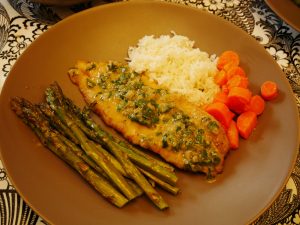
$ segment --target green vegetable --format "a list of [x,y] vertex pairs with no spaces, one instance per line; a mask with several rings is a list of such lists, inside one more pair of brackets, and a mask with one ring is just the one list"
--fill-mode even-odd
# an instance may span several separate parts
[[110,202],[118,207],[123,207],[128,201],[125,197],[118,192],[105,178],[100,175],[95,173],[91,167],[77,155],[66,145],[60,139],[57,131],[53,130],[39,109],[32,104],[26,100],[21,98],[13,98],[11,101],[11,108],[23,121],[26,124],[33,130],[40,140],[42,144],[67,163],[73,168],[105,198]]
[[57,84],[53,84],[48,88],[47,88],[45,93],[47,102],[55,113],[56,113],[58,117],[73,133],[77,139],[81,147],[90,158],[94,160],[97,165],[103,169],[110,179],[121,191],[129,200],[133,199],[137,197],[135,193],[122,175],[113,165],[107,158],[103,153],[103,152],[98,150],[88,139],[78,126],[74,122],[66,113],[63,107],[63,99],[61,94],[61,90]]
[[[11,100],[11,107],[15,112],[35,133],[43,144],[82,175],[100,194],[113,204],[119,207],[124,206],[128,201],[137,197],[145,193],[154,204],[161,210],[168,208],[168,205],[159,193],[155,190],[156,184],[173,194],[177,194],[179,190],[175,185],[178,179],[174,172],[174,168],[168,164],[134,147],[126,141],[117,138],[108,133],[99,125],[92,120],[87,110],[81,111],[71,100],[64,96],[63,92],[56,82],[47,88],[45,94],[47,103],[42,103],[35,105],[22,98],[15,98]],[[128,78],[125,73],[123,77],[119,82],[123,82]],[[150,104],[142,101],[137,104]],[[111,70],[117,69],[111,64]],[[152,107],[157,107],[153,102]]]

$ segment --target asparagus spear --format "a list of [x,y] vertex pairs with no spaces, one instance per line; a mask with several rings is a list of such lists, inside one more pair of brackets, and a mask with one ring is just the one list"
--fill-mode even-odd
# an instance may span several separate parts
[[54,112],[47,103],[42,103],[38,105],[38,106],[42,112],[43,112],[50,122],[51,125],[57,130],[70,139],[73,143],[78,144],[78,140],[77,139],[69,128],[59,120],[59,119],[55,114]]
[[87,164],[100,174],[104,176],[109,179],[106,174],[101,167],[100,167],[90,158],[76,145],[68,139],[62,135],[58,135],[59,139],[67,146],[79,157],[83,159]]
[[[81,154],[82,152],[74,143],[78,144],[78,141],[76,137],[69,128],[64,124],[61,121],[55,114],[55,113],[50,107],[47,103],[42,103],[38,105],[41,111],[46,115],[50,122],[52,126],[53,126],[60,132],[64,135],[70,138],[71,141],[68,141],[64,136],[60,137],[64,140],[61,140],[70,147],[74,149],[78,148],[77,149],[76,154]],[[112,164],[124,175],[124,171],[122,167],[118,161],[111,155],[106,151],[101,148],[102,147],[98,145],[91,142],[88,142],[91,144],[105,155]]]
[[[105,140],[100,140],[87,128],[81,123],[82,122],[77,121],[78,126],[91,138],[103,144],[103,143],[112,151],[122,164],[126,171],[129,176],[135,180],[138,184],[147,182],[147,181],[131,162],[127,158],[126,154],[118,149],[120,146],[117,145],[117,143],[107,141],[104,137],[103,139]],[[164,188],[172,193],[178,193],[177,189],[179,190],[179,189],[170,185],[162,181],[149,173],[145,171],[144,170],[144,174],[146,174],[151,178],[148,182],[150,183],[150,187],[149,185],[144,186],[145,191],[148,195],[160,209],[164,209],[168,207],[167,204],[160,199],[161,198],[157,199],[158,193],[153,193],[154,189],[151,187],[155,187],[155,180],[160,182],[160,186],[166,187]]]
[[126,173],[143,189],[145,193],[150,199],[158,208],[162,210],[168,208],[169,206],[159,194],[141,173],[128,158],[126,154],[118,148],[118,147],[115,143],[109,142],[109,147],[110,151],[112,151],[116,158],[120,161],[122,165],[125,169]]
[[124,176],[129,177],[126,173],[126,172],[118,160],[114,157],[100,145],[91,141],[88,142],[93,146],[94,146],[94,148],[101,152],[111,163],[120,173],[121,174]]
[[64,96],[65,100],[65,102],[69,110],[70,111],[78,118],[85,123],[85,125],[95,132],[99,134],[96,135],[96,137],[94,133],[87,130],[86,129],[84,125],[79,126],[85,131],[89,137],[96,141],[97,141],[97,136],[103,137],[107,137],[112,141],[113,141],[119,145],[123,146],[123,147],[131,149],[133,153],[137,154],[142,156],[153,163],[159,164],[160,166],[165,168],[171,171],[174,171],[174,167],[169,164],[155,158],[148,154],[147,154],[133,146],[125,140],[121,140],[114,137],[106,132],[97,124],[90,118],[89,113],[90,112],[89,108],[85,108],[82,113],[81,111],[72,101],[72,100]]
[[61,91],[57,84],[54,84],[47,88],[45,93],[47,102],[58,117],[67,127],[69,127],[77,139],[85,153],[95,161],[97,165],[101,167],[114,183],[129,200],[133,199],[137,196],[135,192],[120,173],[107,158],[102,152],[97,150],[90,142],[83,132],[81,130],[71,119],[65,112],[63,106],[63,100],[60,93]]
[[[78,156],[83,159],[86,163],[96,171],[107,179],[109,180],[110,179],[101,167],[100,167],[91,159],[76,145],[68,139],[62,135],[57,136]],[[143,194],[143,190],[133,182],[132,181],[128,179],[129,180],[126,180],[138,196],[142,195]]]
[[73,113],[73,117],[77,117],[77,119],[79,115],[83,121],[89,126],[91,130],[86,131],[87,129],[81,121],[77,120],[76,119],[77,123],[88,136],[99,143],[109,148],[114,145],[121,150],[128,154],[129,158],[138,165],[148,171],[154,174],[163,180],[173,185],[175,185],[178,179],[174,172],[170,171],[172,167],[168,168],[161,166],[161,164],[157,163],[160,160],[155,160],[149,156],[145,154],[138,154],[136,149],[134,152],[133,148],[129,148],[127,144],[122,144],[121,140],[117,142],[114,137],[106,132],[87,115],[80,112],[80,110],[74,105],[70,99],[67,99],[66,102],[69,108]]
[[[81,158],[91,167],[96,171],[107,179],[109,179],[109,178],[106,174],[101,167],[100,167],[89,157],[75,144],[74,144],[73,140],[75,137],[70,139],[73,141],[71,141],[63,135],[59,134],[58,136],[60,140],[72,150],[77,156]],[[56,116],[54,112],[51,109],[48,104],[42,104],[44,103],[38,105],[41,111],[48,116],[48,119],[50,119],[50,123],[56,127],[61,132],[70,137],[74,136],[72,132],[63,124],[61,122]],[[117,160],[111,156],[108,152],[104,151],[103,152],[107,157],[110,156],[111,161],[116,167],[119,171],[123,171],[123,169]],[[132,188],[136,193],[139,197],[143,192],[141,188],[140,188],[134,183],[130,180],[126,180]]]
[[57,132],[53,131],[50,127],[46,120],[43,118],[41,113],[29,102],[24,99],[19,98],[15,98],[11,100],[11,108],[23,121],[26,124],[33,130],[40,140],[44,146],[50,149],[54,153],[76,170],[89,183],[105,198],[110,202],[118,207],[122,207],[129,201],[117,191],[102,177],[98,175],[79,157],[66,146],[57,136]]
[[172,185],[176,185],[178,179],[175,173],[165,169],[157,164],[143,158],[143,156],[136,154],[130,149],[119,145],[119,148],[125,152],[126,153],[127,153],[131,160],[140,167],[149,172],[150,172],[161,179],[168,183]]
[[[151,164],[157,164],[161,167],[170,171],[174,171],[174,167],[169,164],[155,158],[148,154],[147,154],[140,150],[136,148],[128,142],[126,140],[122,140],[115,137],[109,134],[102,129],[100,125],[96,124],[89,116],[89,109],[85,108],[82,114],[81,115],[82,120],[84,121],[86,125],[96,132],[97,136],[102,137],[106,137],[110,139],[112,141],[116,143],[124,148],[129,149],[132,154],[138,154],[137,159],[141,156],[145,158],[147,160],[151,162]],[[70,104],[70,101],[66,102]]]
[[[108,140],[104,140],[105,142],[106,147],[116,156],[123,166],[125,168],[127,175],[128,176],[134,179],[133,174],[138,173],[140,172],[135,169],[136,168],[130,168],[131,166],[135,167],[128,158],[127,154],[125,152],[121,151],[120,146],[119,147],[116,143],[107,141]],[[161,183],[171,186],[153,175],[145,171],[144,170],[144,174],[151,178],[151,179],[147,181],[150,183],[152,187],[155,187],[155,183],[154,180],[158,180]],[[128,161],[130,162],[127,162]]]
[[139,168],[140,171],[151,180],[155,182],[157,184],[162,188],[167,191],[173,194],[173,195],[177,195],[179,192],[180,191],[178,187],[173,186],[163,181],[156,177],[152,174],[141,168]]
[[[106,178],[109,179],[106,174],[101,167],[100,167],[89,157],[75,144],[73,143],[78,143],[77,139],[76,138],[70,129],[62,123],[51,108],[47,103],[42,103],[38,105],[40,109],[47,117],[50,121],[51,125],[53,126],[63,134],[66,136],[60,135],[59,136],[59,137],[66,145],[72,149],[75,154],[80,157],[90,166]],[[89,144],[93,144],[95,148],[103,153],[107,158],[118,170],[122,175],[126,175],[122,167],[118,161],[111,155],[100,146],[91,142]],[[143,192],[143,190],[130,180],[126,180],[129,184],[134,190],[136,192],[137,196],[140,196]],[[70,137],[71,141],[67,138],[65,136]]]
[[[169,208],[167,204],[164,200],[157,192],[149,183],[146,179],[140,172],[127,157],[125,153],[118,148],[117,144],[110,142],[106,142],[103,140],[104,143],[106,143],[108,148],[112,152],[122,165],[124,167],[127,174],[143,189],[145,193],[159,209],[164,209]],[[51,108],[56,112],[58,116],[74,133],[78,138],[79,142],[83,144],[82,148],[93,147],[93,143],[88,146],[83,146],[90,143],[86,138],[84,140],[83,136],[85,137],[84,133],[80,130],[76,124],[72,122],[73,120],[70,119],[66,113],[63,102],[64,100],[62,91],[57,84],[53,84],[51,87],[46,90],[46,98]],[[102,151],[105,149],[101,149],[100,153]],[[88,154],[89,150],[85,152]],[[125,192],[124,194],[129,198]]]
[[144,157],[151,161],[153,162],[151,163],[156,163],[165,168],[171,171],[173,171],[175,170],[174,167],[169,164],[164,162],[161,160],[157,159],[149,154],[148,154],[141,150],[135,147],[128,143],[128,142],[116,139],[117,143],[121,146],[128,148],[134,152],[134,153]]

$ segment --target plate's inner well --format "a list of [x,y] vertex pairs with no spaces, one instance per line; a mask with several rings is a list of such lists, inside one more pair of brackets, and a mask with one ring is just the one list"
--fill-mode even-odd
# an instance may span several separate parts
[[[298,146],[298,115],[291,89],[283,73],[268,53],[251,37],[235,26],[213,15],[188,7],[159,2],[129,2],[110,4],[88,10],[65,19],[40,36],[21,56],[11,71],[3,88],[0,99],[0,142],[2,160],[15,187],[27,203],[46,220],[54,224],[100,224],[145,224],[193,224],[197,221],[204,224],[244,224],[256,218],[277,196],[290,175],[295,159]],[[260,119],[258,127],[249,140],[242,142],[238,150],[229,154],[223,172],[214,183],[207,183],[204,176],[178,171],[179,185],[183,192],[177,197],[161,192],[170,205],[171,209],[164,212],[155,209],[144,197],[120,210],[109,204],[68,166],[49,151],[42,147],[32,132],[14,115],[9,106],[10,99],[15,96],[20,96],[35,102],[41,102],[45,88],[55,81],[59,83],[67,96],[75,100],[76,104],[83,105],[83,99],[76,87],[72,84],[67,75],[67,71],[79,59],[100,61],[105,60],[115,60],[124,61],[128,47],[134,45],[142,36],[168,34],[172,31],[188,37],[196,42],[196,46],[210,54],[219,54],[225,50],[235,50],[240,56],[242,65],[248,75],[251,89],[257,92],[261,83],[266,80],[274,80],[279,86],[280,96],[276,101],[269,105]]]

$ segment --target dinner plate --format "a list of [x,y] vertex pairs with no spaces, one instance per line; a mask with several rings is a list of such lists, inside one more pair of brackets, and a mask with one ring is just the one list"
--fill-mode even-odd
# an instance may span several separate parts
[[265,1],[270,8],[281,18],[295,29],[300,32],[300,7],[295,4],[292,0],[265,0]]
[[[218,17],[200,10],[181,5],[154,1],[138,1],[109,4],[87,10],[66,19],[49,29],[30,45],[15,64],[5,82],[0,99],[0,142],[2,160],[10,178],[17,190],[27,203],[40,215],[52,224],[111,224],[141,224],[145,225],[156,224],[188,225],[195,224],[246,224],[258,217],[277,197],[290,176],[295,161],[298,148],[299,126],[296,104],[287,79],[271,56],[253,38],[237,27]],[[171,31],[184,35],[195,41],[195,46],[211,54],[218,54],[229,49],[237,52],[241,58],[241,65],[247,72],[254,95],[259,92],[259,87],[263,81],[272,80],[279,84],[280,96],[274,101],[267,103],[265,112],[259,118],[259,122],[255,131],[247,141],[241,141],[239,150],[230,152],[227,158],[224,170],[214,183],[208,183],[203,175],[184,172],[178,170],[180,194],[176,197],[159,190],[170,206],[169,210],[159,211],[143,196],[120,210],[107,202],[95,191],[72,169],[40,144],[34,135],[10,109],[9,102],[13,96],[22,96],[34,102],[42,102],[44,89],[55,80],[59,83],[66,95],[82,106],[84,102],[78,90],[70,81],[67,75],[68,69],[73,66],[78,59],[91,60],[125,60],[128,47],[136,44],[138,40],[145,35],[170,34]]]

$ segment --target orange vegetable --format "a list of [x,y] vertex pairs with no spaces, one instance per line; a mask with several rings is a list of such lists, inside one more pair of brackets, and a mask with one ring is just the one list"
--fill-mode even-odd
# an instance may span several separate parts
[[256,126],[257,124],[257,117],[256,113],[255,113],[251,111],[247,111],[239,115],[237,119],[237,128],[241,137],[242,137],[245,139],[247,139],[249,137]]
[[249,110],[254,112],[258,115],[262,114],[264,110],[265,106],[265,102],[263,98],[262,97],[258,95],[254,95],[253,97],[252,95],[249,106]]
[[243,113],[246,110],[251,98],[252,94],[250,90],[246,88],[240,87],[234,87],[229,90],[228,99],[228,105],[229,109],[239,114]]
[[268,81],[264,82],[261,86],[261,95],[264,99],[268,101],[271,100],[275,99],[278,95],[278,88],[276,83],[271,81]]
[[228,63],[224,65],[223,70],[227,73],[231,68],[236,67],[238,66],[234,63]]
[[232,120],[229,125],[227,132],[227,136],[229,141],[230,147],[232,149],[237,149],[239,146],[239,134],[236,122],[233,120]]
[[234,115],[228,108],[224,103],[218,102],[216,102],[209,105],[205,108],[206,112],[207,112],[211,115],[217,120],[226,128],[228,128],[231,121],[234,116]]
[[226,75],[227,73],[227,79],[231,79],[234,76],[238,75],[243,77],[247,77],[245,72],[241,67],[237,66],[230,66],[228,69]]
[[249,83],[248,78],[243,76],[237,75],[235,75],[229,79],[227,83],[229,89],[233,88],[234,87],[240,87],[247,88]]
[[239,64],[239,57],[237,53],[233,51],[226,51],[222,53],[219,58],[217,63],[217,67],[220,71],[221,70],[223,69],[225,65],[230,64],[233,66],[233,65],[238,66]]
[[226,85],[227,80],[227,76],[225,71],[223,70],[219,71],[218,71],[214,78],[215,83],[219,85],[220,86],[224,85],[225,83]]
[[228,94],[229,93],[229,89],[227,84],[225,84],[221,86],[221,89],[223,93]]
[[221,91],[222,92],[217,93],[214,98],[213,102],[220,102],[225,104],[226,106],[228,102],[228,95],[225,93]]

